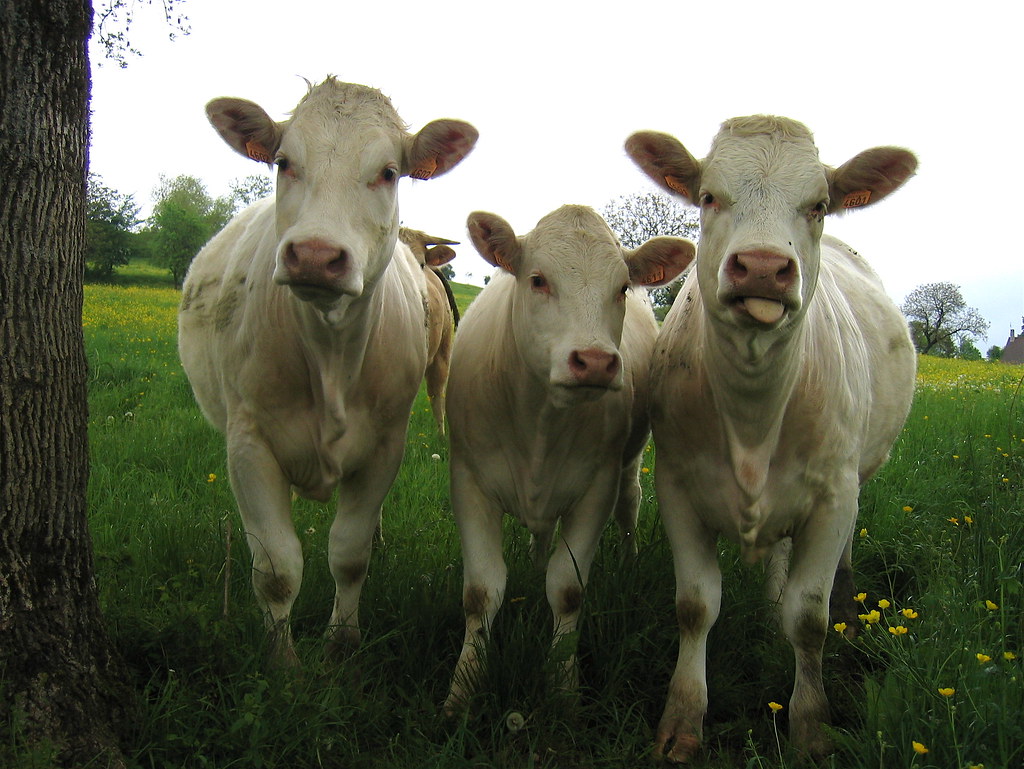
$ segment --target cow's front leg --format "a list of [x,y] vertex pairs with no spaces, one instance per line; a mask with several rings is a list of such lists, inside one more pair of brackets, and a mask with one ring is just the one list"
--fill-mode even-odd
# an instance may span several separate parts
[[470,476],[469,472],[457,459],[453,459],[451,481],[452,504],[460,537],[464,568],[463,593],[463,606],[465,618],[464,640],[444,706],[445,714],[450,717],[465,709],[474,690],[479,671],[479,657],[487,642],[492,623],[502,602],[507,578],[507,571],[502,552],[502,512],[491,505]]
[[290,612],[301,586],[303,567],[303,556],[291,517],[290,485],[269,449],[245,423],[235,419],[227,431],[228,445],[227,457],[230,481],[239,509],[252,558],[252,582],[257,602],[263,612],[270,642],[269,657],[272,664],[284,667],[297,667],[299,663],[293,644],[290,626]]
[[676,582],[676,614],[679,631],[679,645],[676,665],[671,679],[665,708],[656,732],[655,755],[672,762],[685,763],[694,755],[702,741],[703,720],[707,709],[706,650],[708,633],[719,615],[721,596],[721,572],[717,561],[716,538],[691,511],[689,505],[670,481],[658,478],[659,505],[672,552]]
[[[796,747],[814,757],[824,756],[832,751],[832,744],[823,727],[829,723],[829,708],[822,681],[822,653],[828,625],[829,599],[836,569],[847,541],[848,529],[844,522],[854,520],[856,513],[856,491],[854,486],[853,504],[841,502],[819,508],[803,530],[795,535],[788,582],[782,596],[783,629],[794,650],[795,658],[795,681],[790,703],[790,739]],[[845,505],[847,510],[836,509]]]
[[384,442],[372,455],[372,462],[348,474],[340,481],[336,513],[329,535],[328,550],[329,565],[336,587],[332,612],[325,635],[327,658],[335,661],[345,659],[359,645],[361,638],[358,609],[361,591],[366,577],[372,551],[373,538],[381,523],[381,506],[397,474],[404,451],[404,431],[401,439]]
[[578,689],[578,673],[576,649],[578,640],[575,636],[582,607],[584,592],[602,532],[609,519],[617,488],[617,467],[604,472],[599,472],[587,494],[571,512],[562,517],[560,537],[547,568],[546,581],[546,593],[553,619],[552,653],[561,667],[558,683],[560,688],[572,692]]

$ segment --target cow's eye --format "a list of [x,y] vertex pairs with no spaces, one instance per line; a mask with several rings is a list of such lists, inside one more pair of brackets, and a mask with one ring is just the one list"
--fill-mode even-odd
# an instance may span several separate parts
[[381,179],[386,183],[394,183],[399,177],[399,173],[394,167],[388,166],[383,169],[381,173]]
[[530,276],[531,287],[534,291],[544,293],[549,292],[549,286],[548,282],[544,276],[538,273]]
[[811,213],[812,217],[820,219],[826,215],[828,210],[828,201],[820,201],[812,208]]
[[275,159],[275,163],[278,167],[279,173],[292,178],[296,175],[287,157],[279,156]]
[[713,206],[717,203],[713,194],[704,192],[700,198],[700,204],[703,206]]

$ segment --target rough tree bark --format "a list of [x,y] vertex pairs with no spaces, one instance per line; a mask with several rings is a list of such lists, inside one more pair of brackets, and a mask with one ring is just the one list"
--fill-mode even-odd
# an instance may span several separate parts
[[101,766],[122,766],[116,728],[127,720],[130,696],[123,667],[113,652],[100,615],[86,515],[87,451],[86,365],[81,322],[90,79],[86,47],[92,15],[90,0],[0,0],[0,237],[0,730],[0,765],[10,765],[10,750],[52,750],[58,764]]

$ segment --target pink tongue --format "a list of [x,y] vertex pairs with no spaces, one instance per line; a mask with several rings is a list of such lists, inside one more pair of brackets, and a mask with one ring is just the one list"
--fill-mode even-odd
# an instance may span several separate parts
[[779,320],[783,314],[784,308],[781,302],[773,300],[756,297],[746,297],[744,300],[744,305],[749,314],[758,321],[765,324],[772,324]]

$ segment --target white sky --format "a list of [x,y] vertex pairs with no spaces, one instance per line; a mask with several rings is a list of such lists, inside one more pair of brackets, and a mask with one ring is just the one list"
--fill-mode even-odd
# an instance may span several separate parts
[[567,202],[601,207],[619,195],[655,189],[622,151],[624,139],[635,130],[652,129],[675,134],[695,156],[703,158],[720,123],[728,117],[757,113],[783,114],[804,122],[815,134],[822,160],[836,166],[868,147],[892,143],[913,149],[920,159],[919,174],[888,200],[840,219],[830,217],[826,228],[869,258],[896,304],[921,283],[949,281],[961,286],[966,301],[992,324],[979,349],[1003,344],[1024,313],[1024,249],[1002,216],[1016,196],[1011,184],[1024,177],[1020,138],[1023,6],[1016,3],[878,2],[821,3],[735,0],[718,3],[636,0],[612,3],[521,0],[514,2],[246,0],[191,0],[184,5],[193,32],[170,43],[158,0],[155,8],[139,7],[128,39],[144,53],[121,70],[94,46],[92,170],[148,210],[159,175],[191,174],[204,181],[212,195],[227,194],[229,182],[261,170],[226,146],[205,120],[204,103],[217,96],[237,96],[257,101],[274,119],[284,119],[306,90],[302,76],[316,83],[329,74],[382,89],[414,132],[437,117],[469,120],[481,131],[476,150],[448,175],[429,182],[401,181],[402,223],[463,242],[453,266],[462,279],[479,284],[491,268],[475,254],[464,227],[471,210],[493,210],[524,234],[545,214]]

